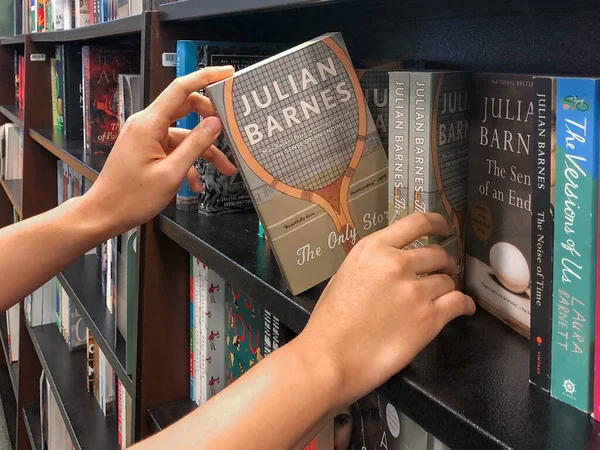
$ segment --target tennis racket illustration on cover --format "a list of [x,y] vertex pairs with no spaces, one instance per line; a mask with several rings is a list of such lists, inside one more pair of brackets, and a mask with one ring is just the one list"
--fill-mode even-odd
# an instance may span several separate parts
[[[466,176],[464,164],[460,164],[461,157],[456,158],[456,152],[465,146],[459,141],[453,144],[447,144],[442,152],[438,145],[437,133],[438,127],[438,114],[434,113],[432,119],[431,136],[432,162],[437,188],[441,197],[442,204],[455,229],[455,233],[457,245],[456,261],[458,270],[464,267],[466,228],[465,223],[467,210],[466,205],[466,183],[462,181]],[[465,83],[456,75],[450,75],[441,73],[438,78],[434,98],[433,112],[439,111],[439,105],[445,78],[449,85],[456,79],[458,84]],[[459,275],[458,280],[463,279]],[[462,287],[457,285],[458,290]]]
[[[257,177],[281,193],[316,204],[330,217],[338,234],[344,236],[358,235],[348,206],[350,182],[363,154],[367,130],[367,111],[360,84],[350,59],[340,45],[329,37],[283,56],[269,64],[226,80],[224,86],[225,115],[232,139],[244,161]],[[241,130],[249,123],[263,123],[264,139],[254,140]],[[289,94],[301,100],[292,107],[272,97],[266,85],[273,87],[273,83],[277,84],[276,92],[279,98]],[[268,117],[281,117],[283,107],[286,120],[276,125],[267,123]],[[287,145],[275,145],[267,137],[267,130],[270,125],[278,141]],[[244,95],[252,98],[257,107],[249,109],[242,99]],[[346,238],[344,249],[348,253],[356,242]]]

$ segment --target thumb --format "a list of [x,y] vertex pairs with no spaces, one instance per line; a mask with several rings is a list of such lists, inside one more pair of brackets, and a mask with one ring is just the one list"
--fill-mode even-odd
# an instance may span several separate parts
[[216,117],[209,117],[200,122],[169,155],[166,159],[169,163],[169,170],[173,171],[183,178],[197,159],[201,157],[205,151],[209,149],[222,130],[221,120]]

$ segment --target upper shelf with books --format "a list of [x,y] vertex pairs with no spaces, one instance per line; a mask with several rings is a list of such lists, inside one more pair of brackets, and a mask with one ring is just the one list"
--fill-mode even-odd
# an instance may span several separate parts
[[107,155],[90,155],[84,154],[82,140],[71,141],[65,140],[60,132],[57,128],[51,128],[38,130],[30,129],[29,131],[30,135],[34,140],[85,177],[94,182],[106,161]]
[[63,42],[84,40],[131,34],[141,33],[143,25],[143,14],[133,16],[92,25],[60,31],[44,32],[31,33],[31,40],[38,42]]
[[213,1],[183,0],[175,3],[167,3],[160,6],[161,18],[164,21],[196,20],[205,18],[245,13],[261,13],[294,8],[336,3],[347,2],[350,0],[231,0]]
[[18,108],[14,105],[0,105],[0,113],[4,115],[8,119],[16,125],[23,128],[23,118],[24,114],[22,109]]
[[85,351],[70,352],[55,324],[50,324],[32,328],[27,323],[27,329],[46,375],[73,444],[75,450],[87,450],[100,449],[104,450],[119,449],[117,434],[117,422],[115,418],[106,419],[93,394],[87,392],[86,382],[87,364]]
[[106,304],[106,299],[102,292],[99,263],[98,258],[94,255],[86,255],[79,258],[57,275],[62,286],[75,304],[77,309],[111,366],[129,394],[133,396],[133,383],[126,371],[126,343],[117,331],[115,340],[116,316],[108,311]]
[[[589,416],[549,398],[530,388],[528,383],[529,355],[529,342],[481,309],[474,317],[456,320],[414,360],[410,366],[383,386],[380,391],[410,417],[426,429],[435,430],[438,437],[453,448],[508,448],[531,449],[548,448],[551,442],[562,442],[557,448],[594,448],[600,444],[600,424],[590,420]],[[295,297],[286,292],[280,272],[267,241],[257,236],[257,218],[253,212],[210,217],[169,208],[159,218],[161,230],[186,250],[226,278],[235,280],[243,290],[258,300],[285,324],[297,332],[303,328],[322,290],[321,286]],[[153,419],[164,417],[178,418],[190,411],[190,402],[182,401],[168,407],[166,411],[155,411]]]

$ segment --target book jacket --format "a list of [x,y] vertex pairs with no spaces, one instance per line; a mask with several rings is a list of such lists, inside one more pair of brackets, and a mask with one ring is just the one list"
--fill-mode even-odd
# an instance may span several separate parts
[[409,172],[409,212],[437,212],[444,216],[447,221],[452,224],[452,230],[448,236],[432,237],[427,236],[417,239],[410,247],[417,248],[433,244],[439,244],[455,259],[457,266],[455,282],[458,289],[462,291],[465,259],[465,234],[468,158],[470,129],[469,125],[471,74],[460,72],[410,72],[410,124],[408,154],[411,168]]
[[389,114],[388,141],[382,141],[385,146],[387,142],[389,163],[388,174],[389,179],[388,196],[388,221],[390,225],[408,214],[409,163],[408,152],[410,120],[410,72],[395,72],[389,73]]
[[550,392],[550,366],[552,311],[554,218],[554,209],[556,126],[556,77],[534,77],[534,121],[533,148],[530,152],[532,160],[533,179],[532,184],[532,204],[531,269],[532,287],[530,361],[530,382],[546,392]]
[[471,145],[469,152],[469,179],[467,232],[466,291],[484,308],[527,338],[530,334],[531,292],[531,195],[532,163],[530,155],[533,130],[533,77],[526,75],[496,74],[477,74],[474,78],[474,118],[472,122]]
[[232,77],[206,88],[223,122],[225,131],[230,139],[236,161],[292,294],[298,294],[331,277],[358,240],[387,225],[387,158],[341,35],[337,33],[322,36],[238,72]]
[[600,80],[580,78],[559,78],[557,82],[556,181],[555,195],[557,213],[555,217],[551,373],[551,395],[585,412],[592,412],[596,297],[596,273],[598,213],[598,153],[600,141],[597,125],[600,117]]
[[84,46],[82,50],[83,60],[84,114],[84,145],[86,150],[92,154],[101,154],[109,152],[112,148],[118,136],[119,131],[118,96],[118,74],[130,74],[139,73],[140,65],[140,56],[139,49],[124,47],[114,47]]
[[389,99],[388,91],[389,83],[389,74],[388,70],[380,69],[360,69],[356,71],[363,91],[363,94],[385,150],[387,155],[387,149],[386,145],[388,141],[389,111],[388,105]]

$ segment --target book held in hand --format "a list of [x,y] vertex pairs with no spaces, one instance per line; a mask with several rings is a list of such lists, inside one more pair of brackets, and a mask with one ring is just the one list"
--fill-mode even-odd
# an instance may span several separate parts
[[336,33],[322,36],[235,73],[233,77],[206,87],[207,92],[214,104],[232,144],[237,163],[291,292],[298,294],[331,277],[354,245],[365,236],[387,225],[387,158],[341,35]]

